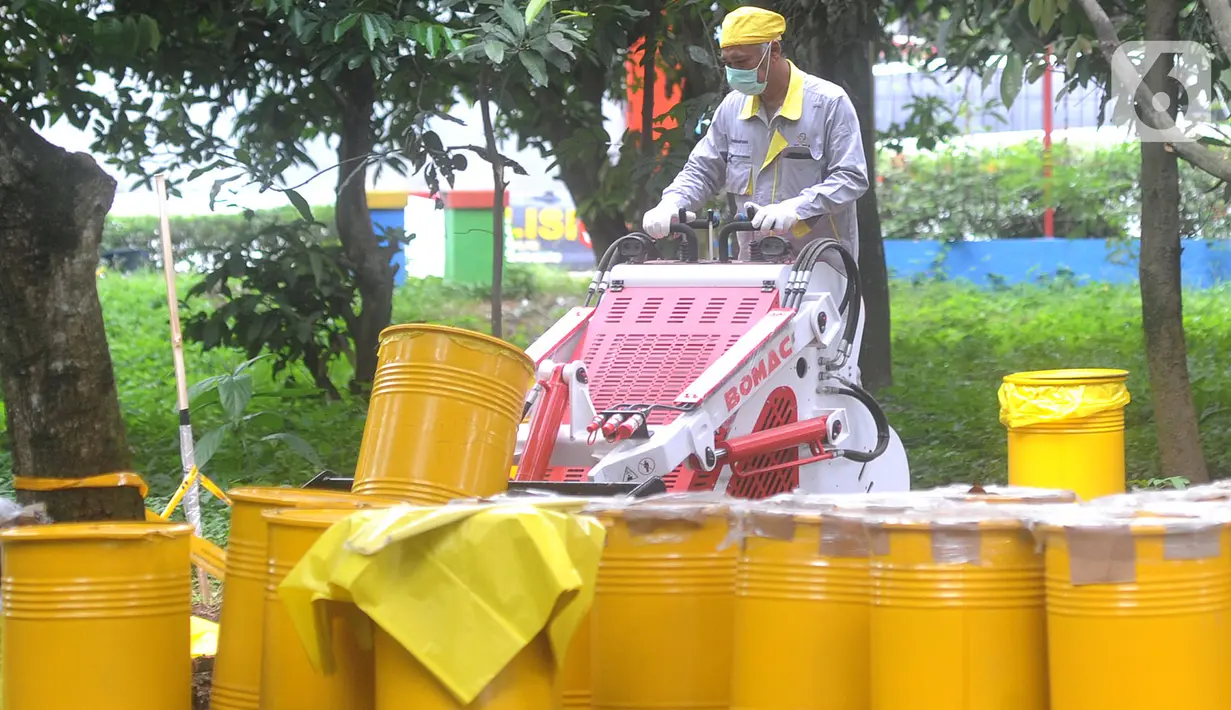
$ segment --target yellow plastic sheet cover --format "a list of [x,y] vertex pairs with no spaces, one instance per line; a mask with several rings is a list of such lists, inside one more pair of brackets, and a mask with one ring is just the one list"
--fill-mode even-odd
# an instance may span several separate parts
[[191,658],[216,656],[218,633],[218,624],[200,617],[191,616]]
[[314,666],[324,674],[332,671],[330,628],[325,611],[329,602],[351,603],[394,638],[440,681],[464,705],[470,704],[517,653],[545,629],[558,665],[562,662],[574,633],[593,602],[595,578],[607,531],[596,518],[578,514],[580,503],[538,501],[420,507],[403,506],[387,509],[358,511],[330,527],[280,584],[279,594]]
[[1130,401],[1130,395],[1125,383],[1104,383],[1084,385],[1021,385],[1005,382],[999,388],[1000,422],[1008,428],[1012,429],[1044,423],[1084,418],[1100,413],[1125,407]]

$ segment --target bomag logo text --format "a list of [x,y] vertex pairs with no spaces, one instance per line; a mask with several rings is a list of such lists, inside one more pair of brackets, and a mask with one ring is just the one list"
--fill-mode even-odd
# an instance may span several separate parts
[[737,386],[730,387],[724,395],[726,404],[729,412],[733,411],[739,404],[742,398],[747,396],[764,380],[771,374],[775,372],[782,363],[793,354],[793,344],[791,335],[787,335],[776,348],[770,350],[766,355],[761,357],[749,371],[740,380]]

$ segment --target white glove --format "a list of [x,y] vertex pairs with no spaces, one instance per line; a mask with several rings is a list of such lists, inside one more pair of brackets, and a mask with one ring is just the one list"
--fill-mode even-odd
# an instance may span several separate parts
[[669,235],[672,221],[678,218],[679,207],[672,203],[664,201],[659,203],[656,207],[646,212],[643,218],[643,231],[655,239],[661,239]]
[[752,221],[754,228],[759,231],[781,232],[788,231],[798,223],[800,219],[794,208],[782,203],[773,204],[761,207],[750,202],[745,204],[745,211],[750,206],[756,209],[756,213]]

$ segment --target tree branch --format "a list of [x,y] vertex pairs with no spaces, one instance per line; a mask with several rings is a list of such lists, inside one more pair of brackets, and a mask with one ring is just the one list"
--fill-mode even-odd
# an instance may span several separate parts
[[1231,0],[1203,0],[1204,5],[1212,21],[1215,33],[1223,51],[1227,56],[1231,58]]
[[[1121,43],[1114,25],[1097,0],[1077,0],[1091,21],[1095,29],[1101,51],[1112,66],[1111,81],[1120,83],[1122,87],[1135,86],[1136,104],[1148,123],[1165,138],[1177,154],[1200,169],[1219,179],[1231,181],[1231,155],[1223,151],[1213,149],[1192,140],[1183,134],[1167,113],[1156,110],[1153,105],[1153,96],[1142,75],[1126,56],[1116,52]],[[1231,16],[1231,9],[1226,0],[1204,0],[1208,9],[1220,3],[1225,7],[1227,14]],[[1211,11],[1211,16],[1220,13],[1224,8],[1220,7]]]

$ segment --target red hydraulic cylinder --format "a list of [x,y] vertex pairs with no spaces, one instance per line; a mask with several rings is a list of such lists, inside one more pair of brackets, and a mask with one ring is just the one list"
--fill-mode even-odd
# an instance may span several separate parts
[[516,478],[519,481],[539,481],[546,480],[547,470],[569,401],[569,388],[562,375],[563,365],[557,365],[552,372],[545,384],[544,391],[531,419],[526,445],[519,462]]
[[785,449],[815,442],[823,442],[827,440],[828,425],[827,417],[821,416],[729,439],[719,445],[718,459],[721,464],[729,464],[741,462],[763,454],[773,453]]

